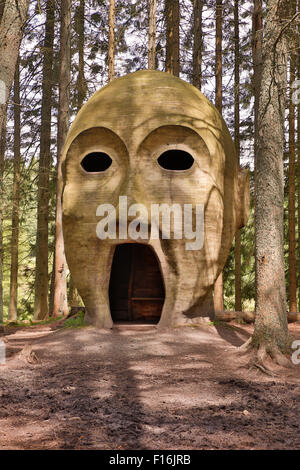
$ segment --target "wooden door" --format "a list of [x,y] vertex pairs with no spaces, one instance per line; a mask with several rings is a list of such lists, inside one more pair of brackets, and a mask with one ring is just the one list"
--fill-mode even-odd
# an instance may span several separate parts
[[158,261],[154,252],[149,246],[140,244],[124,244],[116,246],[111,272],[110,287],[109,291],[111,312],[113,321],[117,321],[158,322],[161,314],[165,295],[163,282]]

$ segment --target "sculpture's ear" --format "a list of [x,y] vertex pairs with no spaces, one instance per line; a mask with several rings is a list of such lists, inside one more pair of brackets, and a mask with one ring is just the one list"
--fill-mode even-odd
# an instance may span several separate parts
[[239,169],[238,174],[238,189],[237,212],[237,230],[243,227],[247,224],[249,216],[250,210],[250,175],[248,170],[243,169]]

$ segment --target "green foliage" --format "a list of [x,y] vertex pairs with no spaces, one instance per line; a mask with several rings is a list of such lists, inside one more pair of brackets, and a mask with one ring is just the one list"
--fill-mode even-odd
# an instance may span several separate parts
[[88,326],[88,324],[84,322],[84,318],[85,314],[84,311],[79,311],[76,315],[70,318],[65,321],[64,326],[66,328],[81,328],[87,326]]
[[[243,311],[254,311],[255,285],[255,249],[254,216],[253,197],[252,197],[250,214],[248,224],[241,231],[241,242],[242,290]],[[229,257],[223,271],[224,287],[224,302],[225,310],[235,310],[235,272],[234,249],[234,242],[229,254]]]

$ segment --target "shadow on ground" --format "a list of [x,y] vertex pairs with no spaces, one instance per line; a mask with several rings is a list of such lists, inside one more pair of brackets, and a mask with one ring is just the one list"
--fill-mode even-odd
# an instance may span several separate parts
[[[298,386],[299,373],[290,379],[271,379],[245,370],[243,360],[236,353],[236,347],[246,340],[249,333],[241,328],[218,327],[218,331],[211,327],[177,329],[159,332],[152,326],[129,326],[124,325],[107,332],[88,328],[49,332],[43,337],[29,339],[40,361],[36,365],[26,364],[15,358],[0,368],[0,448],[5,449],[231,449],[275,449],[300,448],[299,421],[300,404]],[[8,348],[25,341],[24,336],[11,335],[8,340]]]

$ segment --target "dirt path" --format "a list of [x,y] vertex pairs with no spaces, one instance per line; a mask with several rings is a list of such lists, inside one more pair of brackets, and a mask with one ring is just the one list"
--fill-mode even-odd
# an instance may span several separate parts
[[[251,327],[208,326],[158,331],[152,326],[119,326],[110,331],[100,331],[92,328],[53,330],[48,326],[13,330],[5,337],[8,357],[6,365],[0,366],[0,449],[300,449],[300,395],[299,391],[300,365],[282,373],[279,378],[270,378],[245,367],[245,360],[235,349],[249,337]],[[28,363],[17,353],[27,344],[31,344],[39,362]],[[296,324],[290,327],[295,337],[300,338],[300,326]]]

